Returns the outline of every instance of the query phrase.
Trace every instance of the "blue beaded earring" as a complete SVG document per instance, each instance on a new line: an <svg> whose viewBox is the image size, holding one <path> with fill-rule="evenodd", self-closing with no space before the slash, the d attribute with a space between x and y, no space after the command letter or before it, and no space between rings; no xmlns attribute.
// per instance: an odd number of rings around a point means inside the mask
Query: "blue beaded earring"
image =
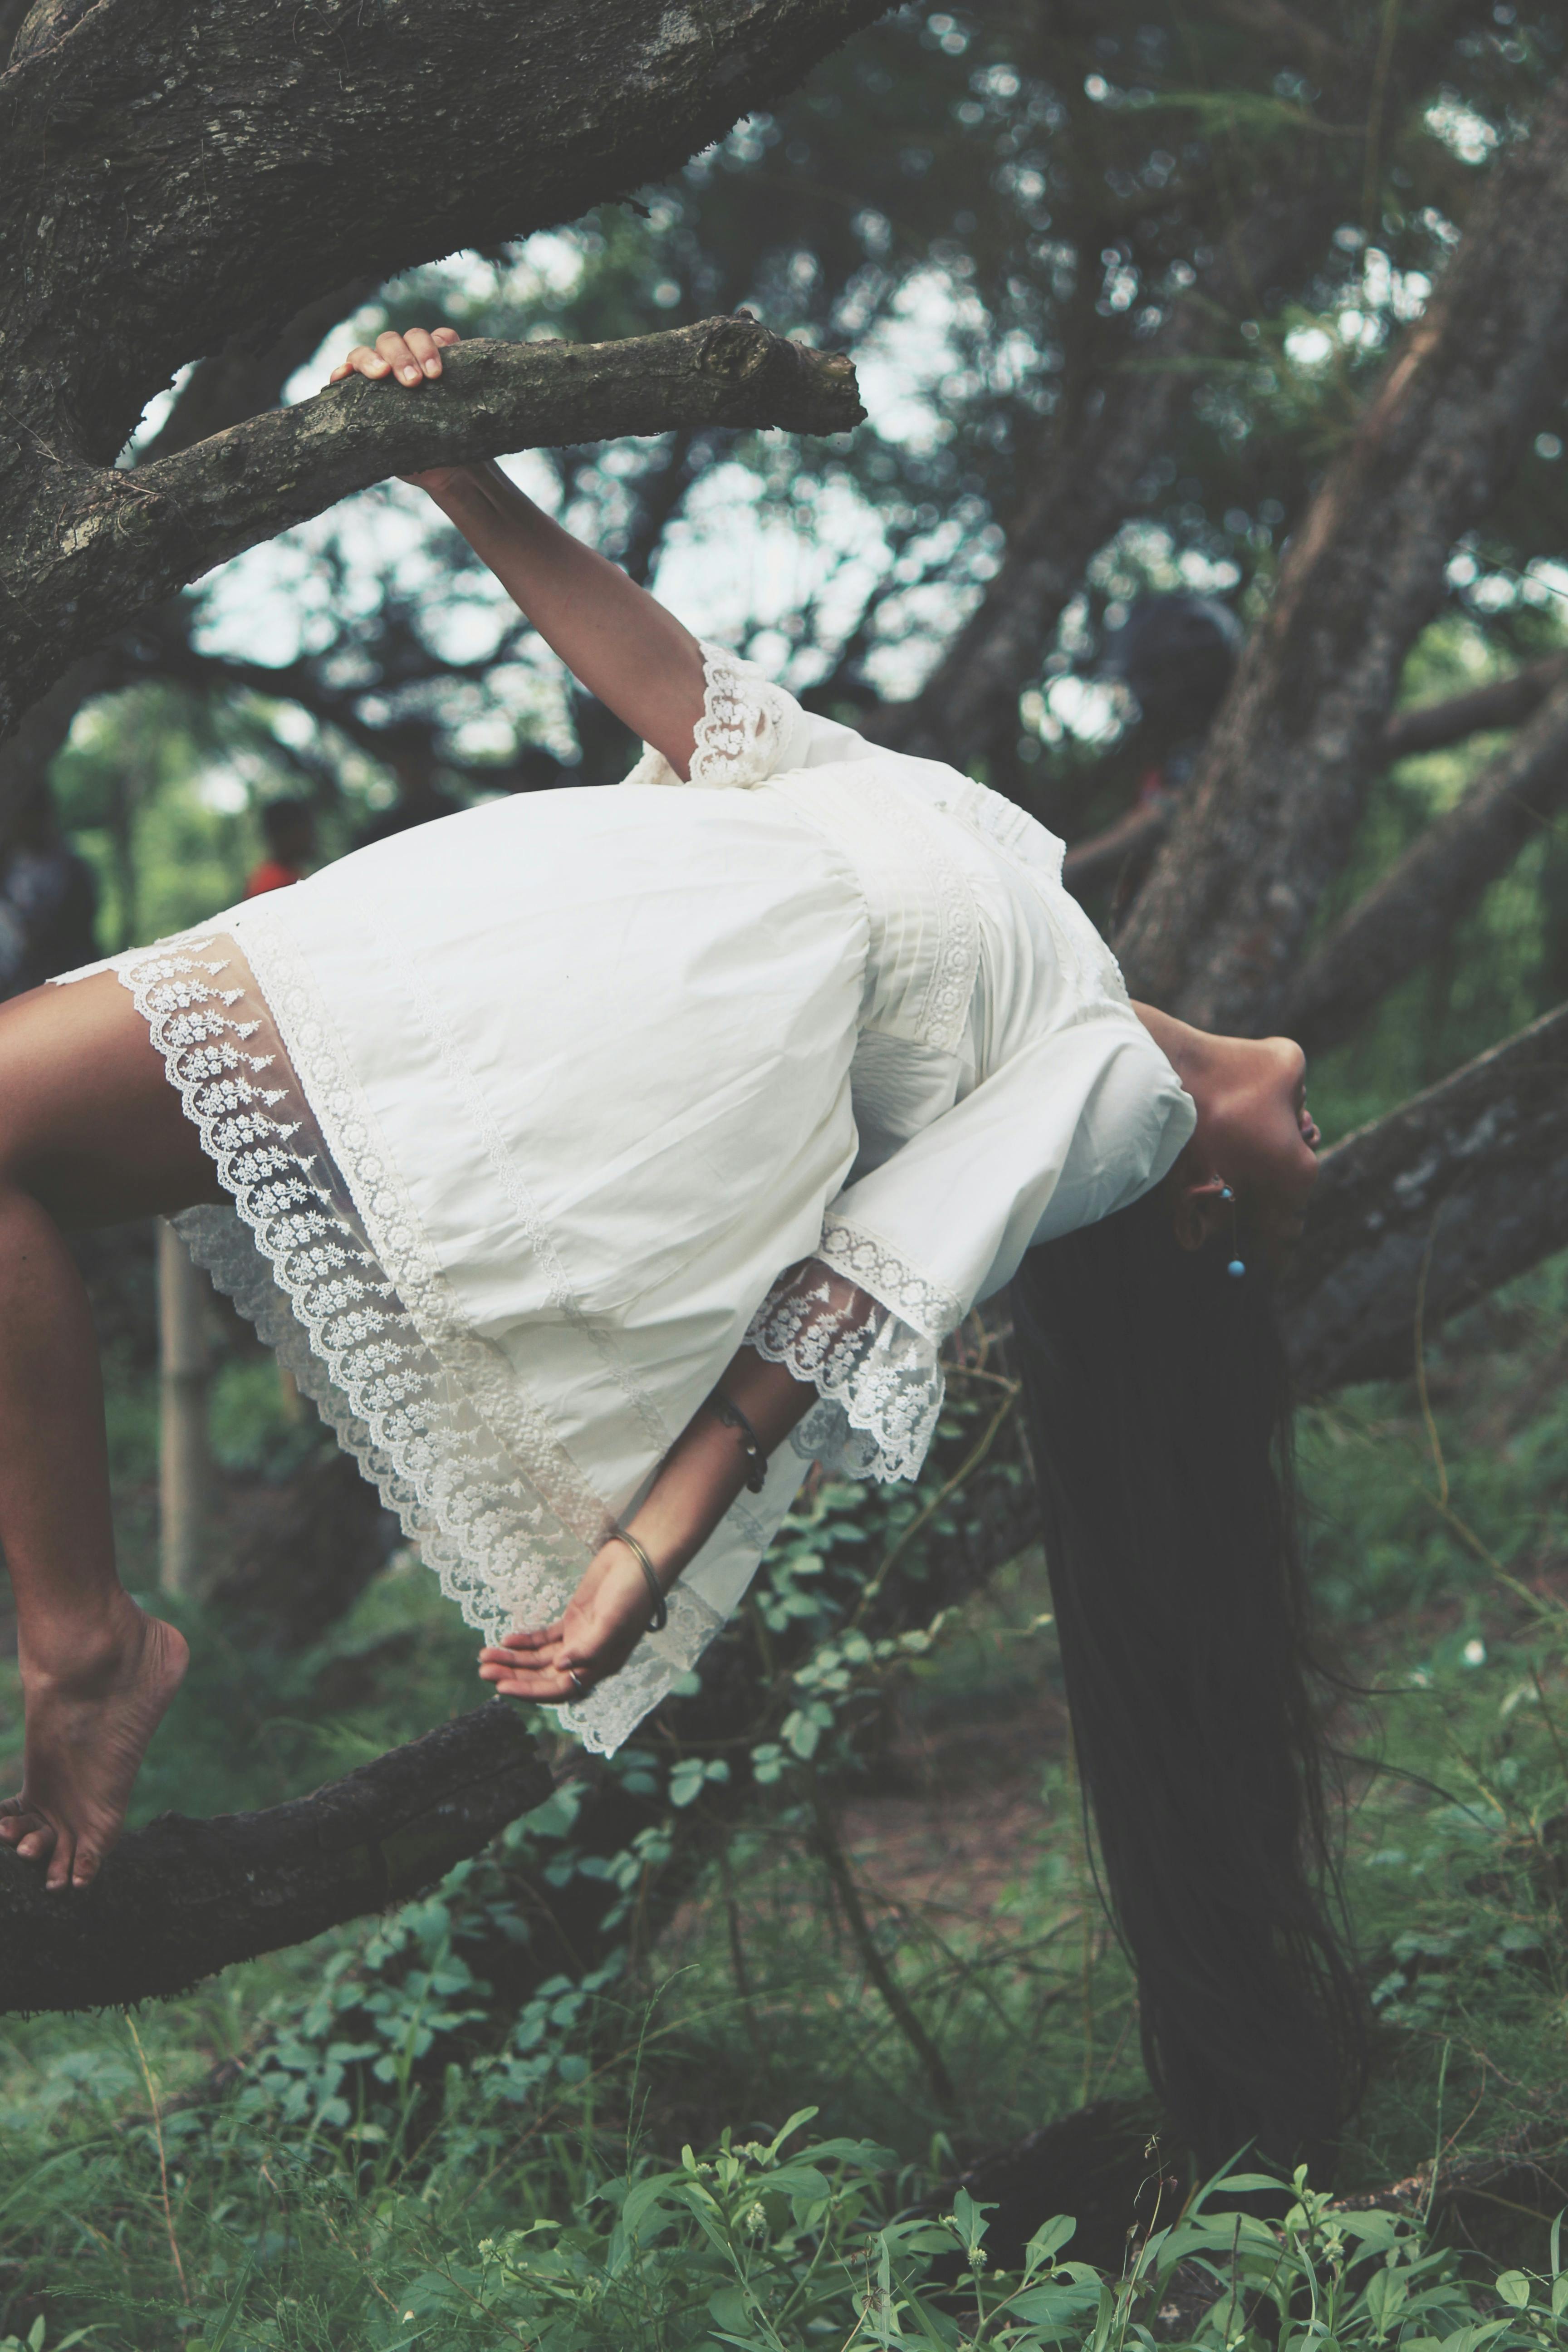
<svg viewBox="0 0 1568 2352"><path fill-rule="evenodd" d="M1221 1186L1221 1200L1231 1206L1232 1239L1232 1256L1226 1268L1227 1276L1235 1279L1242 1278L1247 1270L1240 1256L1237 1230L1236 1196L1232 1188L1228 1184Z"/></svg>

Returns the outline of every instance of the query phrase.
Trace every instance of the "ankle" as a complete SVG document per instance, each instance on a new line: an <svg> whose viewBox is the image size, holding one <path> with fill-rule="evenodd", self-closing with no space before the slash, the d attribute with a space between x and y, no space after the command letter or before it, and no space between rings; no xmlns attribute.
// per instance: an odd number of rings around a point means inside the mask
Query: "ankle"
<svg viewBox="0 0 1568 2352"><path fill-rule="evenodd" d="M113 1668L144 1642L149 1620L126 1592L117 1588L114 1593L65 1613L28 1612L20 1618L17 1629L17 1664L24 1685L81 1681Z"/></svg>

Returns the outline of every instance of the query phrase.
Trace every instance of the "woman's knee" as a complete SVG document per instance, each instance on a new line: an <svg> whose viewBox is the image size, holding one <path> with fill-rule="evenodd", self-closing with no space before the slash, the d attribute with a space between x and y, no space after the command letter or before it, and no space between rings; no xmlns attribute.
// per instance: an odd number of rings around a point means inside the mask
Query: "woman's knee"
<svg viewBox="0 0 1568 2352"><path fill-rule="evenodd" d="M214 1172L133 1002L113 974L104 973L63 986L47 985L0 1005L0 1181L27 1190L64 1223L98 1224L174 1210L221 1197Z"/></svg>

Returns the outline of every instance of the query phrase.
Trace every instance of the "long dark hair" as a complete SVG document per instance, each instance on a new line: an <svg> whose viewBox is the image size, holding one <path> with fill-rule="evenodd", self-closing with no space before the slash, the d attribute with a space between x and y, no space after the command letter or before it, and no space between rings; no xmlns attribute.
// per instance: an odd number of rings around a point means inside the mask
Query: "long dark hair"
<svg viewBox="0 0 1568 2352"><path fill-rule="evenodd" d="M1114 1217L1029 1251L1013 1284L1014 1312L1076 1748L1115 1920L1137 1969L1143 2052L1151 2078L1205 2169L1247 2146L1276 2164L1322 2163L1362 2084L1363 2032L1358 1984L1337 1930L1316 1717L1307 1672L1292 1484L1289 1378L1259 1253L1242 1280L1226 1277L1229 1247L1178 1248L1166 1197L1157 1192Z"/></svg>

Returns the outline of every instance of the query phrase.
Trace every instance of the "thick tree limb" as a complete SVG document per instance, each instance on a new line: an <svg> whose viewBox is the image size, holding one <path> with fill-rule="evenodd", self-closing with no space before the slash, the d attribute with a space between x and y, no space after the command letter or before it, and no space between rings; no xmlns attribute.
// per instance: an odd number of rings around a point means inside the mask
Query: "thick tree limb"
<svg viewBox="0 0 1568 2352"><path fill-rule="evenodd" d="M1500 162L1433 305L1396 354L1285 556L1270 610L1252 636L1195 779L1120 942L1134 991L1210 1028L1254 1032L1276 1025L1294 961L1324 887L1342 866L1381 751L1383 732L1407 648L1436 608L1453 541L1487 512L1531 436L1558 409L1568 356L1568 83L1559 81L1543 100L1531 135Z"/></svg>
<svg viewBox="0 0 1568 2352"><path fill-rule="evenodd" d="M882 12L883 0L705 0L699 9L661 0L328 0L304 16L286 0L100 0L0 77L0 310L5 321L6 408L67 459L110 462L151 395L184 362L244 334L268 344L300 308L364 275L377 281L467 246L489 247L562 221L677 170L747 111L791 88L821 57Z"/></svg>
<svg viewBox="0 0 1568 2352"><path fill-rule="evenodd" d="M0 1848L0 2011L115 2004L177 1991L237 1960L283 1947L414 1895L551 1794L552 1780L510 1704L491 1702L300 1801L256 1813L191 1822L171 1815L122 1840L85 1896L48 1896L37 1871ZM527 1944L498 1936L494 1949L471 1958L504 2007L561 1970L588 1971L606 1955L605 1916L623 1915L617 1883L580 1871L558 1886L519 1874L515 1897L531 1922ZM983 1474L970 1491L964 1529L931 1544L919 1582L891 1581L868 1627L874 1635L960 1603L1034 1537L1033 1500L1009 1476ZM767 1663L742 1621L704 1654L700 1696L669 1701L638 1735L657 1747L673 1735L682 1754L733 1759L757 1737L772 1667L786 1671L807 1653L811 1635L798 1627ZM653 1936L695 1882L712 1843L750 1794L749 1775L736 1769L672 1822L672 1852L638 1898L643 1933ZM621 1776L587 1757L578 1760L586 1783L571 1836L579 1854L612 1859L664 1816L660 1803L629 1792Z"/></svg>
<svg viewBox="0 0 1568 2352"><path fill-rule="evenodd" d="M412 1897L551 1794L553 1783L515 1708L492 1701L301 1800L260 1812L196 1821L169 1814L122 1839L89 1889L51 1896L39 1868L0 1852L0 2011L88 2008L172 1994L238 1960L303 1941L326 1927Z"/></svg>
<svg viewBox="0 0 1568 2352"><path fill-rule="evenodd" d="M134 471L72 467L60 503L34 505L0 552L0 727L14 718L79 654L201 572L388 475L525 447L695 426L768 426L829 433L850 428L862 415L850 362L774 336L742 315L608 345L473 342L447 354L444 378L415 392L354 378L292 408L273 410Z"/></svg>
<svg viewBox="0 0 1568 2352"><path fill-rule="evenodd" d="M1568 1007L1563 1007L1325 1154L1307 1234L1290 1267L1281 1297L1292 1359L1304 1393L1317 1392L1353 1381L1410 1371L1418 1308L1429 1334L1442 1320L1568 1243Z"/></svg>
<svg viewBox="0 0 1568 2352"><path fill-rule="evenodd" d="M1383 995L1436 950L1492 881L1510 866L1521 849L1568 802L1568 679L1564 679L1449 812L1434 821L1326 938L1292 981L1280 1024L1311 1053L1323 1051L1351 1034Z"/></svg>

